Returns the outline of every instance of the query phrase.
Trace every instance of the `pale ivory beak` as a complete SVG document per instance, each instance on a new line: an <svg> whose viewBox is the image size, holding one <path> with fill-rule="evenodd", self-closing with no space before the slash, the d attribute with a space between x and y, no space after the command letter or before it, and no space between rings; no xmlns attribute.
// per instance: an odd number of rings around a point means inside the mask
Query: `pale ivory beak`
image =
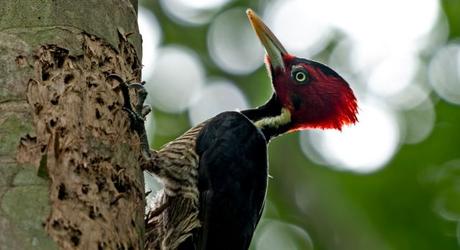
<svg viewBox="0 0 460 250"><path fill-rule="evenodd" d="M266 26L259 16L251 9L248 9L246 12L250 22L258 37L264 47L269 59L271 66L275 69L279 69L284 70L285 68L283 57L288 54L286 50L270 29Z"/></svg>

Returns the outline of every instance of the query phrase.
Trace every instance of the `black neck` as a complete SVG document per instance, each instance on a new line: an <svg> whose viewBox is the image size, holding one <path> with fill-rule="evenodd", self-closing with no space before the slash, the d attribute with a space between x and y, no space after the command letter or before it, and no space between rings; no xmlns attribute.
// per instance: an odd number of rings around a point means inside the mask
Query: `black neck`
<svg viewBox="0 0 460 250"><path fill-rule="evenodd" d="M275 93L270 100L264 105L254 109L250 109L241 111L241 113L247 117L254 123L265 118L280 116L282 107ZM266 139L268 143L271 139L288 131L290 125L288 124L276 127L265 126L260 128Z"/></svg>

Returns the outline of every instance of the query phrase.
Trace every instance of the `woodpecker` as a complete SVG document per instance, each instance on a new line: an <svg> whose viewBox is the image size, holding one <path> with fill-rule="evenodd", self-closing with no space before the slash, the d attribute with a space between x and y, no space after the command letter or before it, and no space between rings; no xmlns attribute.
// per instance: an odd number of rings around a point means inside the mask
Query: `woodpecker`
<svg viewBox="0 0 460 250"><path fill-rule="evenodd" d="M124 108L130 115L134 129L138 132L144 146L142 167L160 179L164 187L156 196L153 208L148 213L146 219L146 249L213 250L248 250L254 232L262 214L267 187L268 168L267 159L267 144L275 137L287 133L305 129L340 129L344 126L357 122L357 100L347 82L337 73L326 65L289 54L280 42L253 10L247 9L247 15L256 34L266 51L265 64L275 92L266 104L254 109L224 112L194 127L178 138L165 145L157 151L148 149L142 115L142 106L146 93L139 85L132 85L141 92L135 111L131 110L130 104ZM125 103L129 97L126 86L124 90Z"/></svg>

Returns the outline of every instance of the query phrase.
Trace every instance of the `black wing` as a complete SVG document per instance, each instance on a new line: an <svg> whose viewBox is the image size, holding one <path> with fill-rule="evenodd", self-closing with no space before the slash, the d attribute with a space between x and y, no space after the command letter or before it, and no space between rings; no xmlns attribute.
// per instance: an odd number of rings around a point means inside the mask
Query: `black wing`
<svg viewBox="0 0 460 250"><path fill-rule="evenodd" d="M266 192L268 171L267 166L267 143L262 133L243 114L236 112L225 112L215 117L204 127L197 140L197 151L200 157L199 172L200 207L200 218L202 222L202 226L193 237L197 250L244 250L248 249L256 226L260 218L263 207Z"/></svg>

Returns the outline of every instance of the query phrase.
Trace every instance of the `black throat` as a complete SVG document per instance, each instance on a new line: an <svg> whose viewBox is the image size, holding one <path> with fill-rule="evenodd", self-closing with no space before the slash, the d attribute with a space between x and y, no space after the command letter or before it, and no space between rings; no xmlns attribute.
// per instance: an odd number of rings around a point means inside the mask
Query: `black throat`
<svg viewBox="0 0 460 250"><path fill-rule="evenodd" d="M250 109L241 111L241 113L250 119L254 123L263 119L271 117L275 117L279 116L282 112L282 106L276 94L273 94L270 100L264 105L254 109ZM263 133L268 143L272 138L273 138L285 133L289 130L289 124L278 126L264 126L259 128Z"/></svg>

